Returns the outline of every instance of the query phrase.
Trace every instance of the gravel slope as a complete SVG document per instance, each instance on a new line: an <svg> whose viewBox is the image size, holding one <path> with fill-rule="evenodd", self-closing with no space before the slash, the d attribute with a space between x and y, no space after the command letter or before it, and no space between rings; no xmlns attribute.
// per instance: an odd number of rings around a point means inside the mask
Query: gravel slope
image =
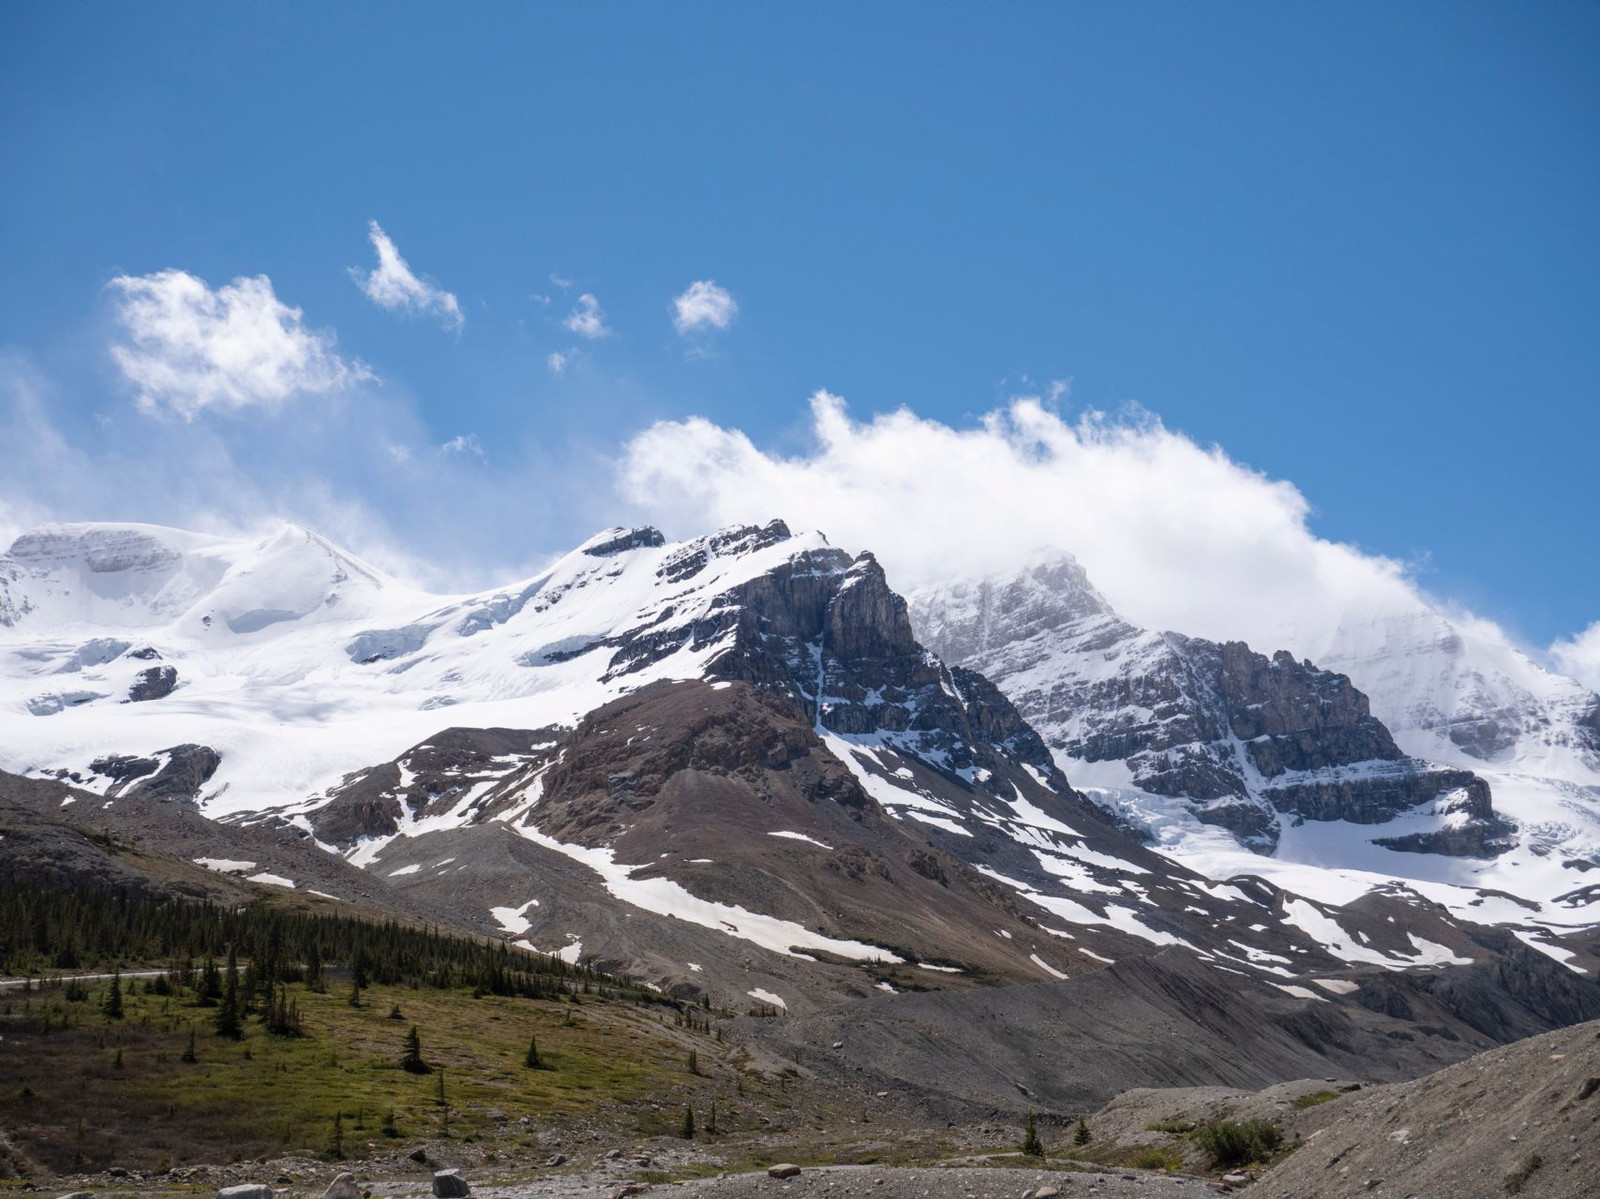
<svg viewBox="0 0 1600 1199"><path fill-rule="evenodd" d="M1251 1199L1306 1199L1310 1197L1357 1195L1403 1199L1474 1199L1518 1195L1544 1199L1582 1199L1600 1194L1600 1022L1589 1022L1486 1052L1417 1080L1366 1089L1324 1106L1328 1122L1299 1149L1250 1188Z"/></svg>

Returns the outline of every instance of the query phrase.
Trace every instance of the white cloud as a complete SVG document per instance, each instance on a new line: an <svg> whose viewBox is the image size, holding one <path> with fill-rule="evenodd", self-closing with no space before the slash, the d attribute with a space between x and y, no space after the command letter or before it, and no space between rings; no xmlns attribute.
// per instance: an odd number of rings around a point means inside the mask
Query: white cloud
<svg viewBox="0 0 1600 1199"><path fill-rule="evenodd" d="M413 315L433 314L439 317L445 328L459 332L465 322L456 296L420 279L410 268L391 239L375 220L369 222L369 238L378 256L378 266L370 272L363 272L358 268L351 268L350 274L370 300L388 310Z"/></svg>
<svg viewBox="0 0 1600 1199"><path fill-rule="evenodd" d="M956 429L903 410L865 422L851 420L841 399L821 392L812 399L814 449L795 458L759 450L744 434L700 419L659 423L630 441L618 466L622 492L677 533L780 516L797 528L817 528L848 549L874 549L901 591L956 575L1006 571L1036 548L1053 547L1071 551L1124 616L1142 625L1219 638L1245 639L1266 650L1288 647L1315 657L1314 644L1349 610L1414 611L1420 600L1399 563L1319 538L1308 529L1308 502L1290 483L1271 480L1141 414L1117 421L1096 413L1068 423L1035 398L1021 399L985 417L976 428Z"/></svg>
<svg viewBox="0 0 1600 1199"><path fill-rule="evenodd" d="M1600 691L1600 621L1596 621L1585 630L1569 638L1559 640L1550 647L1551 658L1561 672L1579 681L1592 690Z"/></svg>
<svg viewBox="0 0 1600 1199"><path fill-rule="evenodd" d="M605 325L604 316L596 297L588 292L579 296L577 303L572 311L563 323L565 328L578 335L590 339L598 339L613 332Z"/></svg>
<svg viewBox="0 0 1600 1199"><path fill-rule="evenodd" d="M117 316L126 338L110 349L124 376L137 388L139 408L151 414L167 410L189 421L205 409L237 411L253 407L274 409L300 393L327 393L373 376L360 361L346 361L335 352L333 333L305 328L302 311L279 302L267 277L240 278L213 291L199 277L171 269L144 276L118 276L108 285L118 293Z"/></svg>
<svg viewBox="0 0 1600 1199"><path fill-rule="evenodd" d="M438 446L441 453L474 457L480 460L484 459L485 455L479 439L475 433L460 434Z"/></svg>
<svg viewBox="0 0 1600 1199"><path fill-rule="evenodd" d="M567 352L553 351L546 358L546 366L553 374L560 375L564 374L570 364L570 356Z"/></svg>
<svg viewBox="0 0 1600 1199"><path fill-rule="evenodd" d="M710 280L695 281L672 301L674 309L674 325L679 334L711 329L722 330L727 329L738 312L738 305L729 292Z"/></svg>

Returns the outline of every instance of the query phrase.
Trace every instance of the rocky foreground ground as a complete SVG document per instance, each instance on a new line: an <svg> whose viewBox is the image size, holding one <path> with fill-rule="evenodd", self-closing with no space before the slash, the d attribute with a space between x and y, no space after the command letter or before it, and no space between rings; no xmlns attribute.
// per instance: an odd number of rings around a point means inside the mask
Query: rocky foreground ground
<svg viewBox="0 0 1600 1199"><path fill-rule="evenodd" d="M1317 1199L1359 1195L1373 1199L1590 1199L1600 1186L1600 1022L1590 1022L1481 1054L1415 1081L1377 1086L1313 1079L1252 1092L1213 1087L1128 1091L1084 1122L1085 1141L1074 1147L1060 1126L1050 1130L1051 1156L1036 1160L993 1148L1006 1132L1000 1125L950 1122L937 1132L945 1148L910 1157L914 1145L882 1129L878 1164L771 1167L777 1131L713 1146L670 1138L620 1143L597 1127L518 1142L455 1139L384 1152L371 1142L368 1160L345 1166L307 1158L244 1160L227 1165L184 1167L149 1176L126 1170L10 1184L22 1190L60 1194L66 1199L512 1199L904 1199L1063 1199L1098 1197L1206 1196L1231 1191L1262 1199ZM1283 1138L1266 1163L1224 1174L1224 1163L1206 1160L1190 1130L1211 1120L1275 1126ZM910 1136L915 1113L886 1102L883 1117L898 1116L899 1137ZM1153 1155L1164 1160L1165 1169L1137 1169L1121 1164ZM250 1194L227 1194L239 1184L257 1184Z"/></svg>
<svg viewBox="0 0 1600 1199"><path fill-rule="evenodd" d="M1141 1171L1071 1172L999 1168L831 1166L804 1170L787 1180L774 1179L766 1172L733 1174L653 1189L683 1196L703 1196L707 1199L845 1199L851 1195L876 1199L1018 1199L1025 1195L1052 1199L1050 1188L1063 1199L1079 1195L1126 1199L1157 1196L1192 1197L1214 1195L1214 1187L1202 1180ZM577 1176L562 1190L551 1189L543 1182L531 1186L485 1187L474 1192L483 1199L526 1199L533 1194L560 1199L595 1199L616 1194Z"/></svg>

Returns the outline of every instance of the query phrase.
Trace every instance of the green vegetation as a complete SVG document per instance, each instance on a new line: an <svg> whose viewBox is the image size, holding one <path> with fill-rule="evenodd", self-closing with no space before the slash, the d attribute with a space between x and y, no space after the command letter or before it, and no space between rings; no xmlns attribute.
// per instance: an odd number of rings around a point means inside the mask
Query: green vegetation
<svg viewBox="0 0 1600 1199"><path fill-rule="evenodd" d="M1312 1093L1301 1096L1291 1101L1291 1106L1297 1110L1303 1110L1329 1102L1333 1101L1341 1097L1339 1092L1323 1089Z"/></svg>
<svg viewBox="0 0 1600 1199"><path fill-rule="evenodd" d="M1282 1133L1272 1122L1264 1120L1239 1121L1219 1120L1199 1125L1191 1135L1194 1140L1211 1158L1214 1166L1221 1169L1268 1161L1282 1144Z"/></svg>
<svg viewBox="0 0 1600 1199"><path fill-rule="evenodd" d="M1183 1154L1175 1149L1156 1146L1150 1146L1133 1152L1124 1159L1123 1164L1133 1168L1149 1170L1178 1171L1184 1164Z"/></svg>
<svg viewBox="0 0 1600 1199"><path fill-rule="evenodd" d="M1147 1131L1181 1135L1192 1132L1196 1127L1196 1123L1189 1121L1164 1121L1151 1123L1145 1126Z"/></svg>
<svg viewBox="0 0 1600 1199"><path fill-rule="evenodd" d="M723 1040L711 1008L695 1009L627 982L503 944L434 930L270 907L229 910L204 903L41 887L0 892L0 958L6 973L105 968L108 979L54 977L6 992L0 1006L0 1039L18 1051L0 1054L0 1124L24 1154L53 1170L143 1169L289 1153L360 1157L378 1139L504 1136L524 1115L547 1127L604 1118L633 1136L672 1136L677 1112L747 1083L770 1095L768 1079L742 1076L742 1052ZM686 1077L682 1063L693 1053L698 1073ZM416 1061L433 1072L426 1080L411 1072ZM153 979L128 974L163 968ZM359 985L360 1007L346 1002Z"/></svg>

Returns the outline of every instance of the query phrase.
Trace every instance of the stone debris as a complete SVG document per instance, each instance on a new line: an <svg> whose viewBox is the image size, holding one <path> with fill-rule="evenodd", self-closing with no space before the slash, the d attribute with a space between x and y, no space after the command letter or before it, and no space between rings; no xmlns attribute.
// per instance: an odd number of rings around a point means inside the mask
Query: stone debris
<svg viewBox="0 0 1600 1199"><path fill-rule="evenodd" d="M459 1169L451 1168L434 1173L432 1190L437 1199L467 1199L472 1194L469 1186Z"/></svg>
<svg viewBox="0 0 1600 1199"><path fill-rule="evenodd" d="M354 1174L349 1172L341 1172L331 1182L324 1193L323 1199L362 1199L362 1191L358 1185Z"/></svg>
<svg viewBox="0 0 1600 1199"><path fill-rule="evenodd" d="M274 1189L268 1184L241 1184L221 1188L217 1191L216 1199L274 1199Z"/></svg>

